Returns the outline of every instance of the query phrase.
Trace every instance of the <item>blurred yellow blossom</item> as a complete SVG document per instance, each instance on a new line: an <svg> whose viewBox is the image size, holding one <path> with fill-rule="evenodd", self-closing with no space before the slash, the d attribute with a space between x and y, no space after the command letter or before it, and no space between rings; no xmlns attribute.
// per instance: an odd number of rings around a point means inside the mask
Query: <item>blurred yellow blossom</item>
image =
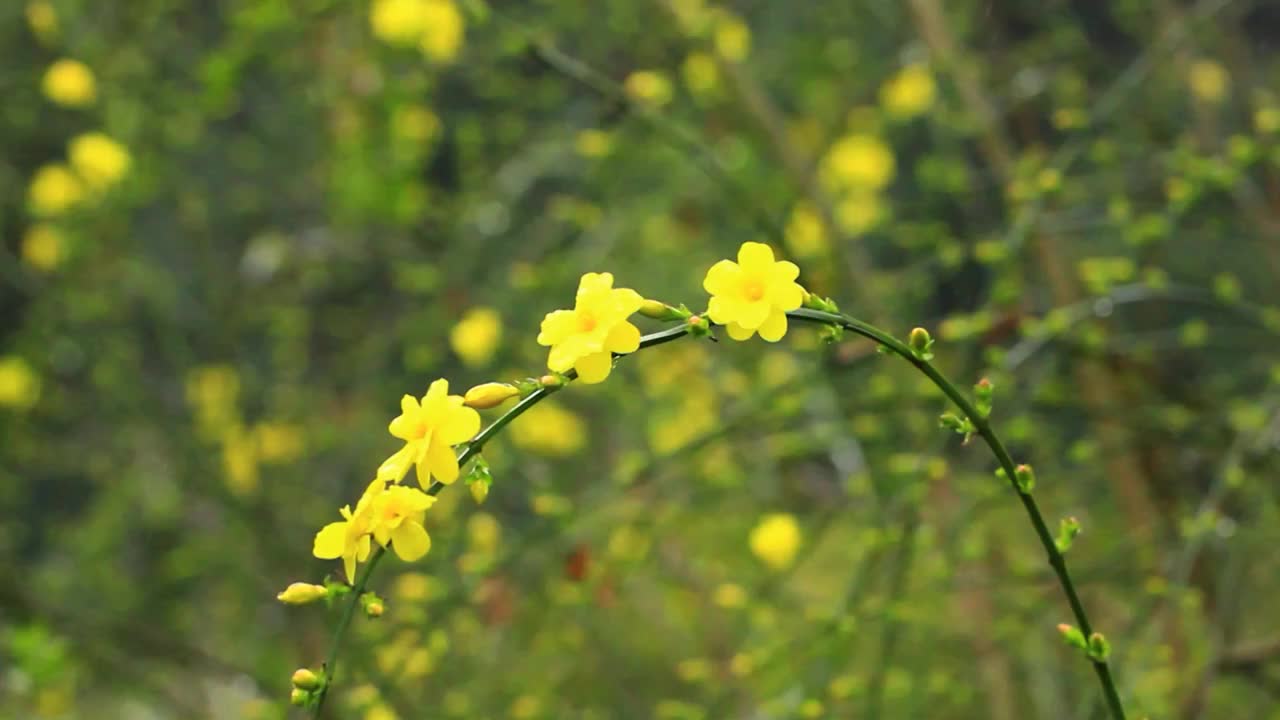
<svg viewBox="0 0 1280 720"><path fill-rule="evenodd" d="M68 154L71 165L88 188L95 190L102 190L118 182L127 174L131 165L131 158L127 148L101 132L91 132L77 136L70 141L68 148Z"/></svg>
<svg viewBox="0 0 1280 720"><path fill-rule="evenodd" d="M259 471L257 447L252 436L236 425L224 432L222 440L222 460L228 489L237 496L246 496L255 493L259 486Z"/></svg>
<svg viewBox="0 0 1280 720"><path fill-rule="evenodd" d="M188 374L186 382L186 399L196 412L197 426L204 437L209 440L216 439L224 430L237 422L237 409L240 380L235 368L225 365L211 365L195 368Z"/></svg>
<svg viewBox="0 0 1280 720"><path fill-rule="evenodd" d="M465 27L464 19L453 0L425 0L424 29L420 46L427 58L440 63L451 61L456 57L463 42Z"/></svg>
<svg viewBox="0 0 1280 720"><path fill-rule="evenodd" d="M541 701L536 696L525 694L517 698L512 704L510 711L510 716L515 720L528 720L537 716L541 713L542 706Z"/></svg>
<svg viewBox="0 0 1280 720"><path fill-rule="evenodd" d="M375 0L371 3L369 20L372 31L379 39L391 45L404 46L411 46L421 41L426 27L427 17L427 0Z"/></svg>
<svg viewBox="0 0 1280 720"><path fill-rule="evenodd" d="M421 144L428 142L434 138L441 128L440 118L429 108L424 105L414 104L398 107L393 113L391 121L392 132L397 138L408 142Z"/></svg>
<svg viewBox="0 0 1280 720"><path fill-rule="evenodd" d="M321 559L342 559L347 580L354 583L357 563L366 561L371 551L371 542L373 501L385 488L385 481L376 478L367 488L358 502L354 512L346 505L339 510L344 520L328 524L317 533L313 547L314 556Z"/></svg>
<svg viewBox="0 0 1280 720"><path fill-rule="evenodd" d="M855 192L847 195L838 202L835 213L836 217L836 222L842 230L853 235L859 235L868 231L873 228L881 221L883 213L883 204L878 193L871 192Z"/></svg>
<svg viewBox="0 0 1280 720"><path fill-rule="evenodd" d="M918 63L904 67L884 84L880 91L880 101L885 110L892 115L905 118L915 116L925 112L932 106L935 100L936 90L934 79L927 66Z"/></svg>
<svg viewBox="0 0 1280 720"><path fill-rule="evenodd" d="M595 158L602 157L609 154L612 144L612 139L609 133L598 129L585 129L578 132L575 138L575 149L581 156Z"/></svg>
<svg viewBox="0 0 1280 720"><path fill-rule="evenodd" d="M431 598L439 592L438 581L424 573L406 573L397 577L392 586L392 594L396 599L406 603L421 602Z"/></svg>
<svg viewBox="0 0 1280 720"><path fill-rule="evenodd" d="M1280 108L1276 107L1262 107L1257 110L1254 115L1254 127L1261 133L1274 133L1280 130Z"/></svg>
<svg viewBox="0 0 1280 720"><path fill-rule="evenodd" d="M280 422L264 422L257 425L254 429L255 442L260 456L263 462L272 463L286 462L295 459L301 455L303 450L303 434L301 428L292 424Z"/></svg>
<svg viewBox="0 0 1280 720"><path fill-rule="evenodd" d="M378 471L378 477L398 482L406 475L410 466L416 466L416 474L419 484L425 489L430 485L432 477L445 485L455 481L459 473L457 458L452 446L470 440L480 429L480 417L476 410L464 406L462 396L448 394L448 380L438 379L432 383L420 402L411 395L403 395L401 402L401 414L391 421L388 431L394 436L405 441L405 446L385 461Z"/></svg>
<svg viewBox="0 0 1280 720"><path fill-rule="evenodd" d="M894 155L888 146L877 136L865 134L856 134L844 137L833 144L822 161L821 171L824 184L832 191L861 190L876 190L882 188L892 180L896 169Z"/></svg>
<svg viewBox="0 0 1280 720"><path fill-rule="evenodd" d="M23 260L32 267L45 272L52 271L64 260L66 252L64 239L61 232L54 226L44 223L38 223L28 228L24 235L21 250Z"/></svg>
<svg viewBox="0 0 1280 720"><path fill-rule="evenodd" d="M578 416L553 401L544 400L529 408L519 420L508 426L513 442L519 447L547 456L563 456L575 453L585 444L586 435L584 423Z"/></svg>
<svg viewBox="0 0 1280 720"><path fill-rule="evenodd" d="M495 309L487 307L478 307L468 310L451 330L449 338L452 349L467 366L480 367L488 364L499 344L502 333L501 317Z"/></svg>
<svg viewBox="0 0 1280 720"><path fill-rule="evenodd" d="M772 248L763 243L745 242L739 249L737 262L722 259L708 271L703 283L704 289L712 295L708 307L708 314L712 321L725 326L730 337L736 340L747 340L758 332L763 340L774 342L780 340L788 330L785 312L799 308L803 300L803 289L795 281L799 274L799 268L791 262L775 260Z"/></svg>
<svg viewBox="0 0 1280 720"><path fill-rule="evenodd" d="M501 537L501 526L493 515L481 512L471 516L467 523L467 533L472 549L478 552L489 554L495 550Z"/></svg>
<svg viewBox="0 0 1280 720"><path fill-rule="evenodd" d="M58 18L52 3L47 0L31 0L27 5L25 11L26 20L33 34L42 40L48 40L54 37L58 31Z"/></svg>
<svg viewBox="0 0 1280 720"><path fill-rule="evenodd" d="M37 402L40 394L40 378L23 358L14 355L0 357L0 406L23 410L29 409Z"/></svg>
<svg viewBox="0 0 1280 720"><path fill-rule="evenodd" d="M785 232L785 239L788 250L799 258L810 258L824 254L829 249L830 245L822 219L814 207L807 203L798 203L792 210Z"/></svg>
<svg viewBox="0 0 1280 720"><path fill-rule="evenodd" d="M638 328L627 320L643 304L643 298L631 288L613 288L614 279L612 273L588 273L581 276L573 310L557 310L547 314L541 324L537 344L551 347L546 365L553 371L561 373L576 369L580 381L586 384L602 383L612 371L612 353L625 354L638 350L641 335Z"/></svg>
<svg viewBox="0 0 1280 720"><path fill-rule="evenodd" d="M717 52L726 59L733 62L739 62L745 59L750 49L751 37L750 29L740 18L725 11L720 11L717 15L717 19L713 33L713 41Z"/></svg>
<svg viewBox="0 0 1280 720"><path fill-rule="evenodd" d="M33 213L43 216L57 215L65 212L78 203L84 197L84 187L70 168L62 164L48 164L39 168L32 178L28 187L28 203Z"/></svg>
<svg viewBox="0 0 1280 720"><path fill-rule="evenodd" d="M43 92L48 99L58 105L75 108L87 106L95 102L97 95L95 77L89 67L78 60L63 58L51 64L43 75L42 86Z"/></svg>
<svg viewBox="0 0 1280 720"><path fill-rule="evenodd" d="M384 703L377 703L368 708L364 713L363 720L399 720L399 715L389 706Z"/></svg>
<svg viewBox="0 0 1280 720"><path fill-rule="evenodd" d="M641 70L632 73L624 80L624 87L627 94L634 101L655 106L661 106L671 101L673 92L671 84L666 75L658 71L646 70Z"/></svg>
<svg viewBox="0 0 1280 720"><path fill-rule="evenodd" d="M746 590L740 585L733 583L721 583L715 590L713 596L713 601L717 606L728 609L740 608L746 605L748 598Z"/></svg>
<svg viewBox="0 0 1280 720"><path fill-rule="evenodd" d="M694 95L706 95L718 87L720 82L719 76L720 72L715 60L710 54L699 52L694 52L687 56L682 65L682 73L685 84Z"/></svg>
<svg viewBox="0 0 1280 720"><path fill-rule="evenodd" d="M764 516L750 534L749 541L751 551L759 559L774 570L787 569L793 562L801 541L800 528L794 516L786 513L775 513Z"/></svg>
<svg viewBox="0 0 1280 720"><path fill-rule="evenodd" d="M1188 83L1193 94L1200 100L1211 103L1221 102L1226 96L1230 79L1228 72L1220 63L1209 59L1202 59L1194 62L1190 65L1188 72Z"/></svg>

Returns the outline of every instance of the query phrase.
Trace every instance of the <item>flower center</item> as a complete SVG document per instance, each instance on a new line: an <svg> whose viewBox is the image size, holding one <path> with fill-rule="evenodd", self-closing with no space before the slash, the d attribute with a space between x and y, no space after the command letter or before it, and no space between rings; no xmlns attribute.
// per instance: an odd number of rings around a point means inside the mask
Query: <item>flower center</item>
<svg viewBox="0 0 1280 720"><path fill-rule="evenodd" d="M743 293L746 299L753 302L763 299L765 292L765 287L763 282L756 277L745 282L743 286Z"/></svg>
<svg viewBox="0 0 1280 720"><path fill-rule="evenodd" d="M582 313L579 317L579 327L582 332L592 332L597 326L597 320L592 314Z"/></svg>
<svg viewBox="0 0 1280 720"><path fill-rule="evenodd" d="M428 433L428 425L423 421L419 421L412 427L411 436L414 439L422 439Z"/></svg>

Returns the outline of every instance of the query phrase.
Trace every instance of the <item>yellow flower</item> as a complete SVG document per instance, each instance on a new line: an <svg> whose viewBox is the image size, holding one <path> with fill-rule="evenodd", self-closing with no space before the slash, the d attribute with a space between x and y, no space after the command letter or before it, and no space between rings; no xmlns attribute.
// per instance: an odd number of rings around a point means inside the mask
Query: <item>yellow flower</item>
<svg viewBox="0 0 1280 720"><path fill-rule="evenodd" d="M581 277L573 310L559 310L546 314L536 341L541 345L551 347L547 366L556 373L575 369L582 383L592 384L602 382L611 373L612 353L624 354L633 352L639 348L640 331L626 319L641 308L644 299L635 291L627 288L613 288L614 279L612 273L587 273Z"/></svg>
<svg viewBox="0 0 1280 720"><path fill-rule="evenodd" d="M385 548L390 543L393 551L404 561L411 562L421 558L429 551L431 544L430 538L423 525L424 513L437 499L417 489L401 485L392 485L373 499L372 524L373 537Z"/></svg>
<svg viewBox="0 0 1280 720"><path fill-rule="evenodd" d="M38 169L31 180L28 189L28 203L32 211L37 215L48 216L64 213L83 199L84 189L78 178L65 164L48 164Z"/></svg>
<svg viewBox="0 0 1280 720"><path fill-rule="evenodd" d="M764 516L759 523L750 533L749 542L752 553L763 562L776 570L785 569L791 565L800 544L801 539L799 526L794 516L784 513L775 513Z"/></svg>
<svg viewBox="0 0 1280 720"><path fill-rule="evenodd" d="M421 39L426 26L426 0L374 0L370 8L370 23L372 31L378 38L391 45L411 46Z"/></svg>
<svg viewBox="0 0 1280 720"><path fill-rule="evenodd" d="M43 92L48 99L56 104L68 107L82 107L92 104L96 99L96 83L92 71L82 62L72 59L62 58L50 65L43 76L42 85Z"/></svg>
<svg viewBox="0 0 1280 720"><path fill-rule="evenodd" d="M459 473L459 466L452 446L470 440L480 429L480 418L476 410L465 406L463 396L448 395L448 380L440 379L433 382L420 402L410 395L403 396L401 403L402 413L388 425L391 435L406 441L405 446L385 461L378 471L378 478L398 482L407 474L410 465L415 465L418 482L424 488L429 487L432 477L442 483L449 484L455 481Z"/></svg>
<svg viewBox="0 0 1280 720"><path fill-rule="evenodd" d="M131 164L130 154L124 146L103 133L93 132L79 135L71 140L68 147L68 154L71 164L87 187L96 190L102 190L116 183L127 174Z"/></svg>
<svg viewBox="0 0 1280 720"><path fill-rule="evenodd" d="M24 235L21 249L23 260L29 265L39 270L47 272L55 269L63 261L65 254L65 244L61 233L56 227L46 224L37 224L30 227Z"/></svg>
<svg viewBox="0 0 1280 720"><path fill-rule="evenodd" d="M469 407L480 409L487 409L495 407L503 403L507 400L520 394L520 390L511 384L494 382L489 382L471 388L464 394L464 404Z"/></svg>
<svg viewBox="0 0 1280 720"><path fill-rule="evenodd" d="M726 326L729 336L736 340L747 340L757 333L766 341L775 342L781 339L787 331L786 312L799 308L803 300L803 289L795 282L800 269L789 261L775 261L773 250L763 243L747 242L740 247L737 263L727 260L718 261L707 273L703 283L704 289L712 295L708 307L708 314L712 321Z"/></svg>
<svg viewBox="0 0 1280 720"><path fill-rule="evenodd" d="M884 213L883 204L878 194L873 192L852 192L840 200L835 210L835 218L837 223L844 231L854 235L860 235L870 230L880 222Z"/></svg>
<svg viewBox="0 0 1280 720"><path fill-rule="evenodd" d="M889 147L877 136L865 134L855 134L844 137L832 145L822 162L822 178L828 188L835 191L881 189L892 179L895 173L895 159Z"/></svg>
<svg viewBox="0 0 1280 720"><path fill-rule="evenodd" d="M420 48L428 59L437 62L448 62L456 57L463 41L464 31L464 18L452 0L426 0L423 17L424 29L421 37Z"/></svg>
<svg viewBox="0 0 1280 720"><path fill-rule="evenodd" d="M259 455L263 462L274 463L286 462L300 456L304 446L304 436L302 431L297 425L281 422L263 422L254 427L254 433Z"/></svg>
<svg viewBox="0 0 1280 720"><path fill-rule="evenodd" d="M890 114L904 118L918 115L928 110L934 102L936 93L935 82L927 67L922 64L912 64L902 69L881 88L880 95L881 104Z"/></svg>
<svg viewBox="0 0 1280 720"><path fill-rule="evenodd" d="M313 547L313 556L322 559L342 559L348 581L354 583L356 563L366 561L371 551L370 535L373 529L373 501L385 490L385 481L376 478L367 488L358 502L354 513L348 505L340 509L343 521L328 524L317 533Z"/></svg>
<svg viewBox="0 0 1280 720"><path fill-rule="evenodd" d="M509 426L513 442L519 447L548 456L565 456L577 452L585 443L585 428L582 420L572 412L549 400L544 400L531 407L518 421Z"/></svg>
<svg viewBox="0 0 1280 720"><path fill-rule="evenodd" d="M578 132L575 138L575 150L584 157L596 158L603 157L609 154L612 144L612 138L609 133L598 129L585 129Z"/></svg>
<svg viewBox="0 0 1280 720"><path fill-rule="evenodd" d="M628 96L636 102L659 106L664 105L672 99L672 90L671 83L663 73L649 70L642 70L631 73L624 81L624 88Z"/></svg>
<svg viewBox="0 0 1280 720"><path fill-rule="evenodd" d="M717 52L726 59L735 62L739 62L745 59L749 51L751 39L751 32L747 25L740 19L726 12L721 15L714 30L713 39Z"/></svg>
<svg viewBox="0 0 1280 720"><path fill-rule="evenodd" d="M473 367L483 366L489 362L499 344L502 333L501 317L493 308L481 307L469 310L453 328L450 333L450 344L455 353L461 358L466 365Z"/></svg>
<svg viewBox="0 0 1280 720"><path fill-rule="evenodd" d="M0 405L22 410L28 409L37 402L40 392L40 379L23 358L16 356L0 357Z"/></svg>
<svg viewBox="0 0 1280 720"><path fill-rule="evenodd" d="M710 54L699 52L694 52L687 57L682 65L682 72L685 84L694 95L705 95L716 89L720 82L719 69L714 58Z"/></svg>
<svg viewBox="0 0 1280 720"><path fill-rule="evenodd" d="M785 231L785 239L789 250L800 258L809 258L824 254L829 248L829 242L822 219L816 210L810 204L801 204L795 205Z"/></svg>

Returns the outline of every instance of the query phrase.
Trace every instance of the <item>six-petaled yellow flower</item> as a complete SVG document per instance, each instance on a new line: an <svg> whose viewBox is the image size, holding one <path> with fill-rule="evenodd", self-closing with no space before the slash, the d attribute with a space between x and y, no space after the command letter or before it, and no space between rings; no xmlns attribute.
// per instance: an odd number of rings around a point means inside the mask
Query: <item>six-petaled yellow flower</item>
<svg viewBox="0 0 1280 720"><path fill-rule="evenodd" d="M430 538L423 524L425 512L435 502L436 498L416 489L401 485L392 485L373 499L372 524L372 533L375 540L385 548L390 543L393 550L404 561L411 562L421 558L429 551L431 544Z"/></svg>
<svg viewBox="0 0 1280 720"><path fill-rule="evenodd" d="M356 564L367 560L371 551L370 535L373 528L374 499L384 491L386 481L376 478L368 487L359 501L354 512L347 505L339 510L344 519L327 525L319 531L314 540L313 553L319 559L342 559L346 576L349 582L354 582Z"/></svg>
<svg viewBox="0 0 1280 720"><path fill-rule="evenodd" d="M738 254L738 262L722 259L709 270L704 280L704 288L712 295L708 308L708 314L712 321L726 326L728 334L735 340L745 340L757 333L766 341L775 342L783 337L787 329L786 312L799 308L803 300L803 289L795 282L800 269L789 261L776 261L772 249L763 243L747 242L742 245Z"/></svg>
<svg viewBox="0 0 1280 720"><path fill-rule="evenodd" d="M581 277L574 309L553 311L544 318L536 342L551 348L547 366L556 373L574 369L583 383L592 384L602 382L612 370L612 353L631 353L639 348L640 334L638 329L626 319L639 310L644 301L640 294L629 288L613 288L614 279L612 273L587 273Z"/></svg>
<svg viewBox="0 0 1280 720"><path fill-rule="evenodd" d="M401 402L402 413L389 424L390 434L407 442L404 447L385 461L378 471L378 478L399 482L407 473L410 466L416 466L417 478L423 488L428 488L433 477L441 483L449 484L455 481L459 473L457 458L452 446L470 440L480 429L480 418L476 410L465 406L463 396L448 395L448 380L440 379L433 382L420 402L410 395L405 395Z"/></svg>

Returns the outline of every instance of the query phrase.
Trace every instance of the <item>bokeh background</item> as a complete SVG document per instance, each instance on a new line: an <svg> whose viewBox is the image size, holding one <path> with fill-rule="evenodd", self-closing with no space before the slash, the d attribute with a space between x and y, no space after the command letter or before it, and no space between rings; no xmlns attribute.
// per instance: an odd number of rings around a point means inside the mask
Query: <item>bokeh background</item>
<svg viewBox="0 0 1280 720"><path fill-rule="evenodd" d="M900 335L919 324L934 330L940 364L965 386L986 375L997 385L995 420L1019 459L1036 465L1049 522L1074 515L1085 528L1068 557L1096 623L1113 641L1120 688L1135 718L1280 718L1280 506L1280 62L1280 12L1267 0L861 0L854 2L731 0L191 0L10 0L0 17L0 718L284 718L291 670L322 661L334 613L277 603L279 589L338 569L310 556L313 533L356 497L397 442L385 432L401 397L445 376L455 389L540 373L546 353L533 342L543 313L569 304L580 273L607 270L647 296L702 307L702 272L745 240L765 241L802 267L805 285ZM1054 628L1071 617L1020 508L984 449L937 428L943 400L907 366L855 338L825 346L811 328L795 328L782 343L673 343L624 361L603 386L573 387L519 419L486 453L496 480L483 506L457 485L428 516L435 549L414 566L388 559L373 585L388 601L381 620L357 619L326 716L334 718L1092 718L1102 714L1094 675Z"/></svg>

